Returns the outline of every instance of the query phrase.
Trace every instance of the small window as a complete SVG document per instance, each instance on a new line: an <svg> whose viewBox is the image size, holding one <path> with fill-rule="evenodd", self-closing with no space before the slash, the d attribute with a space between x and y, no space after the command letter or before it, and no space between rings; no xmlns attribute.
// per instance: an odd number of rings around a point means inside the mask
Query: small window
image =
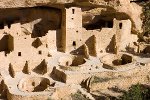
<svg viewBox="0 0 150 100"><path fill-rule="evenodd" d="M76 42L74 40L72 45L75 46L76 46Z"/></svg>
<svg viewBox="0 0 150 100"><path fill-rule="evenodd" d="M32 82L32 86L35 86L35 82Z"/></svg>
<svg viewBox="0 0 150 100"><path fill-rule="evenodd" d="M119 28L122 29L122 23L119 23Z"/></svg>
<svg viewBox="0 0 150 100"><path fill-rule="evenodd" d="M48 48L48 44L46 44L46 48Z"/></svg>
<svg viewBox="0 0 150 100"><path fill-rule="evenodd" d="M72 14L76 13L75 12L75 9L72 9Z"/></svg>
<svg viewBox="0 0 150 100"><path fill-rule="evenodd" d="M66 65L67 66L69 66L69 62L67 60Z"/></svg>
<svg viewBox="0 0 150 100"><path fill-rule="evenodd" d="M73 20L74 20L74 18L70 18Z"/></svg>
<svg viewBox="0 0 150 100"><path fill-rule="evenodd" d="M21 52L18 52L18 56L21 56Z"/></svg>
<svg viewBox="0 0 150 100"><path fill-rule="evenodd" d="M41 55L42 53L42 51L37 52Z"/></svg>

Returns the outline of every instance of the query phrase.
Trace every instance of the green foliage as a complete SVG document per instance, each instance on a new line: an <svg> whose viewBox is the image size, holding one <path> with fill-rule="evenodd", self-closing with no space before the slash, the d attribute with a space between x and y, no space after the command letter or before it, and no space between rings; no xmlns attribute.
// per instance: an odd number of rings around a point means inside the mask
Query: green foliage
<svg viewBox="0 0 150 100"><path fill-rule="evenodd" d="M146 1L148 2L142 2L141 4L143 7L143 24L144 34L142 35L149 37L150 37L150 1Z"/></svg>
<svg viewBox="0 0 150 100"><path fill-rule="evenodd" d="M150 98L150 89L144 86L145 85L136 84L138 85L134 85L129 88L129 91L123 93L123 96L120 97L120 100L149 100Z"/></svg>
<svg viewBox="0 0 150 100"><path fill-rule="evenodd" d="M87 98L78 90L76 93L71 95L72 99L73 100L91 100Z"/></svg>

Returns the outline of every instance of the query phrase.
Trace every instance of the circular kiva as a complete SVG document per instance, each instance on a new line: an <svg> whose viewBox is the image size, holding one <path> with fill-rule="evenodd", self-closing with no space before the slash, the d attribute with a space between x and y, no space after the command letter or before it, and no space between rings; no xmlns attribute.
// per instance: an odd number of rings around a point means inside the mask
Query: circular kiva
<svg viewBox="0 0 150 100"><path fill-rule="evenodd" d="M41 92L47 89L50 85L50 80L46 78L42 77L26 77L28 78L24 78L19 82L18 87L20 91L27 92Z"/></svg>
<svg viewBox="0 0 150 100"><path fill-rule="evenodd" d="M71 57L67 56L69 57L61 57L59 60L59 64L61 69L68 70L76 70L80 69L82 65L86 63L86 59L85 61L84 57L80 56L75 56Z"/></svg>
<svg viewBox="0 0 150 100"><path fill-rule="evenodd" d="M103 68L114 70L121 69L121 68L130 67L130 64L132 66L134 64L135 60L132 55L124 53L121 53L117 55L113 54L106 55L101 58L101 60L103 64Z"/></svg>

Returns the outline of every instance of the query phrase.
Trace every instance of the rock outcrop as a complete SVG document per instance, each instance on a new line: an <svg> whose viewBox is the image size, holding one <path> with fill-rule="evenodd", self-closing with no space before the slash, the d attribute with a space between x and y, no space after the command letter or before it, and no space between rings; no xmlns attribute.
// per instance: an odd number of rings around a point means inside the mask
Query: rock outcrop
<svg viewBox="0 0 150 100"><path fill-rule="evenodd" d="M63 7L68 5L81 6L84 8L85 8L85 13L86 19L90 19L89 20L93 18L93 15L100 15L102 13L107 14L109 13L107 12L112 12L108 14L111 14L110 16L120 18L124 17L125 19L130 18L132 22L133 27L132 28L132 32L137 33L141 33L142 31L142 21L140 17L142 12L142 7L141 7L137 4L133 2L134 3L130 3L130 0L18 0L0 0L0 8L14 8L27 7L44 6L54 7L59 8L63 8ZM103 8L98 8L96 7L101 7ZM89 14L87 13L90 13L90 16L88 16ZM89 9L90 8L92 9ZM89 12L86 12L87 11ZM91 18L88 18L89 17Z"/></svg>

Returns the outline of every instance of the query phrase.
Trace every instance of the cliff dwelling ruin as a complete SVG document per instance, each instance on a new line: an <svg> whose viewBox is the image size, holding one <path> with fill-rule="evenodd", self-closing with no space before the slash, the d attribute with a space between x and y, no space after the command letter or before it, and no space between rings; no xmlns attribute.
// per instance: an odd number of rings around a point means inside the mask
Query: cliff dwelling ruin
<svg viewBox="0 0 150 100"><path fill-rule="evenodd" d="M116 86L122 89L128 89L132 84L141 83L145 84L149 82L150 62L150 43L139 42L139 37L142 32L142 20L140 16L142 13L142 8L138 3L142 1L134 0L63 0L57 0L54 2L46 0L36 1L23 0L19 3L15 0L11 2L7 1L0 1L0 23L0 74L1 78L0 91L0 98L3 100L7 99L10 100L78 100L72 98L72 94L79 92L85 99L83 100L102 100L100 99L96 99L97 96L101 96L106 93L116 97L120 95L107 89ZM98 77L99 83L95 82L94 77ZM107 78L109 80L102 81Z"/></svg>

